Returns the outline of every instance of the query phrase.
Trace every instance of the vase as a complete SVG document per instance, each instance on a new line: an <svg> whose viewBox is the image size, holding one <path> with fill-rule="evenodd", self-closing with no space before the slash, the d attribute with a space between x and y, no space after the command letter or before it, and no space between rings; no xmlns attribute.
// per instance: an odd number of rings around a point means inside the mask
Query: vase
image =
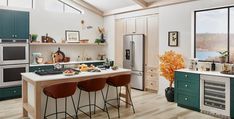
<svg viewBox="0 0 234 119"><path fill-rule="evenodd" d="M165 95L168 102L174 102L174 88L170 87L169 87L165 89Z"/></svg>
<svg viewBox="0 0 234 119"><path fill-rule="evenodd" d="M219 57L220 61L220 63L225 63L227 58L225 57Z"/></svg>
<svg viewBox="0 0 234 119"><path fill-rule="evenodd" d="M104 34L101 34L101 38L99 39L101 39L101 43L105 43Z"/></svg>

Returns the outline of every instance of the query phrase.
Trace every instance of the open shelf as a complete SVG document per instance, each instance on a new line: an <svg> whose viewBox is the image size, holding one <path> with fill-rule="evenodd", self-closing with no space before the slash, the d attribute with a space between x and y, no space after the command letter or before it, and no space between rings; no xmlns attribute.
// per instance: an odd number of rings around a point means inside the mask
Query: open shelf
<svg viewBox="0 0 234 119"><path fill-rule="evenodd" d="M30 43L30 46L104 46L107 44L105 43L98 43L100 44L94 43Z"/></svg>

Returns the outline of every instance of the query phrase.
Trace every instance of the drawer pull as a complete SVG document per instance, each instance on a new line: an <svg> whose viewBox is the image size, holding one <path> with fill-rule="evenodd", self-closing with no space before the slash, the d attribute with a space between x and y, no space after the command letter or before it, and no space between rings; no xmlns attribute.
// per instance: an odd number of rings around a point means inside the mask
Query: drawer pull
<svg viewBox="0 0 234 119"><path fill-rule="evenodd" d="M189 75L185 75L186 79L188 76Z"/></svg>
<svg viewBox="0 0 234 119"><path fill-rule="evenodd" d="M18 92L14 90L13 93L14 93Z"/></svg>
<svg viewBox="0 0 234 119"><path fill-rule="evenodd" d="M188 85L185 85L185 87L188 87Z"/></svg>
<svg viewBox="0 0 234 119"><path fill-rule="evenodd" d="M185 98L186 102L188 99L189 98Z"/></svg>

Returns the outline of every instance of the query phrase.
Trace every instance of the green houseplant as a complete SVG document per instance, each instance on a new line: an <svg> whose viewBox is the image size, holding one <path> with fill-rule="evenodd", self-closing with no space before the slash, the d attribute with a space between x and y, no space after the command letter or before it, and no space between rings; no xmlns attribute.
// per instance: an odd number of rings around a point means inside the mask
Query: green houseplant
<svg viewBox="0 0 234 119"><path fill-rule="evenodd" d="M35 42L37 39L38 35L36 34L32 34L31 36L32 42Z"/></svg>

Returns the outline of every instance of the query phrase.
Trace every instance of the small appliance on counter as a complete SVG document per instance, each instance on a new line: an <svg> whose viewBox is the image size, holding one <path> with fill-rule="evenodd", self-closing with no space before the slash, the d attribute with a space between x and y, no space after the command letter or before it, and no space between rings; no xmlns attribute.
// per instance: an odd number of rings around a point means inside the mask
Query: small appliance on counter
<svg viewBox="0 0 234 119"><path fill-rule="evenodd" d="M56 42L52 37L48 36L48 32L46 35L47 36L42 36L41 38L41 42L44 43L56 43Z"/></svg>
<svg viewBox="0 0 234 119"><path fill-rule="evenodd" d="M32 56L33 60L32 64L40 64L44 61L40 61L42 60L41 57L42 59L42 54L40 53L32 53Z"/></svg>
<svg viewBox="0 0 234 119"><path fill-rule="evenodd" d="M195 58L191 58L189 61L189 69L191 70L195 70L193 71L198 70L197 64L198 66L198 60Z"/></svg>

